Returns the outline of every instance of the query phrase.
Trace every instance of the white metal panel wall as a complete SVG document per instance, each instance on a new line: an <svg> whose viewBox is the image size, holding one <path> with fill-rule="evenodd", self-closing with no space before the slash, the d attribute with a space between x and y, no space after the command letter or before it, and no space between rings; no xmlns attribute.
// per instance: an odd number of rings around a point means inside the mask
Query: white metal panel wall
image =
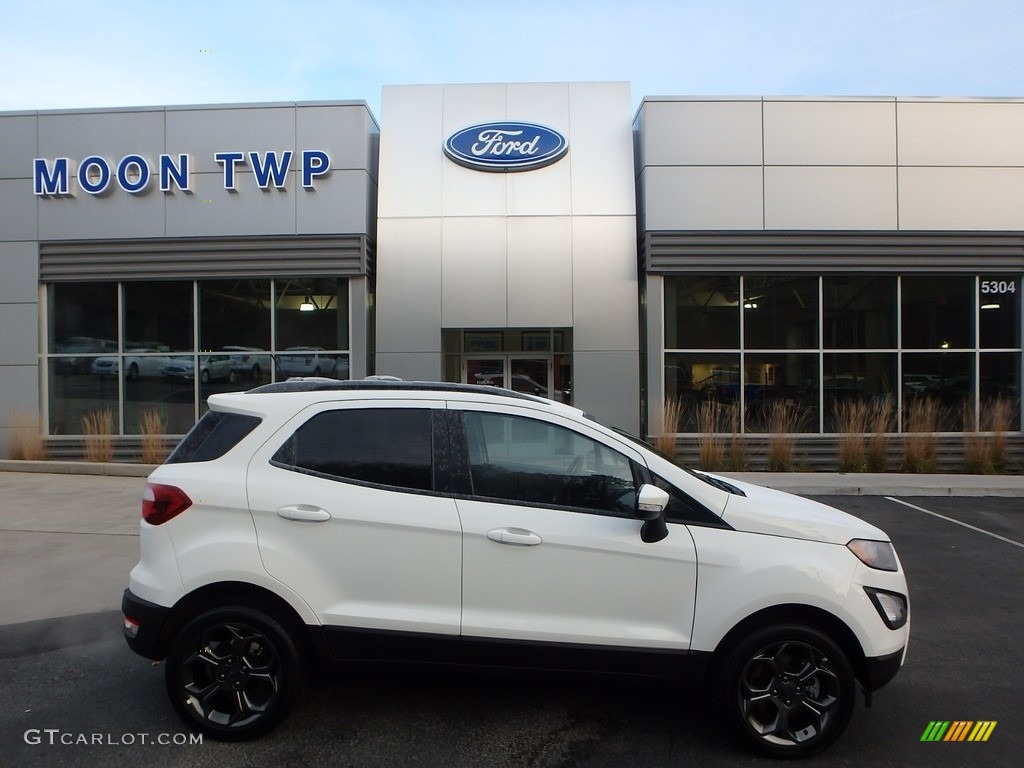
<svg viewBox="0 0 1024 768"><path fill-rule="evenodd" d="M1024 100L979 101L907 100L898 100L897 111L899 130L899 160L902 165L958 166L1024 166Z"/></svg>
<svg viewBox="0 0 1024 768"><path fill-rule="evenodd" d="M475 327L480 328L503 327L507 321L507 252L505 219L498 217L447 217L442 220L441 257L441 291L442 301L441 326L451 328Z"/></svg>
<svg viewBox="0 0 1024 768"><path fill-rule="evenodd" d="M21 411L31 417L39 412L39 377L38 354L39 344L37 204L32 192L31 159L37 156L37 116L33 114L0 115L0 253L0 457L6 457L16 418Z"/></svg>
<svg viewBox="0 0 1024 768"><path fill-rule="evenodd" d="M628 83L544 83L385 87L383 93L378 215L377 346L378 370L405 376L440 370L440 328L574 327L574 351L615 352L614 366L638 357L636 246L633 152ZM441 148L447 136L469 125L504 120L534 122L551 127L568 137L568 156L546 167L519 173L491 173L465 168L446 159ZM574 369L574 391L591 394L577 403L635 429L638 419L636 406L622 408L620 401L636 404L639 394L636 363L625 374L604 372L594 363ZM617 381L614 397L606 383Z"/></svg>
<svg viewBox="0 0 1024 768"><path fill-rule="evenodd" d="M641 140L641 161L644 166L739 165L760 166L762 162L761 99L719 100L706 100L697 98L692 100L645 100L641 108L644 118Z"/></svg>
<svg viewBox="0 0 1024 768"><path fill-rule="evenodd" d="M1024 100L855 98L746 100L660 97L644 100L634 123L638 138L640 217L644 231L756 229L773 230L1024 230L1024 206L1020 206L1024 160ZM761 187L761 216L755 215L757 188Z"/></svg>
<svg viewBox="0 0 1024 768"><path fill-rule="evenodd" d="M676 167L646 166L638 182L642 190L641 196L644 201L643 227L648 231L683 229L735 229L739 230L762 229L764 225L763 174L760 166L698 166Z"/></svg>
<svg viewBox="0 0 1024 768"><path fill-rule="evenodd" d="M516 217L507 219L507 250L508 311L507 322L510 327L571 327L573 323L573 243L571 219L563 216L539 217Z"/></svg>
<svg viewBox="0 0 1024 768"><path fill-rule="evenodd" d="M765 101L763 107L764 143L764 160L766 165L803 165L826 166L872 165L893 166L896 161L896 123L895 104L891 98L874 101L835 100L829 101Z"/></svg>
<svg viewBox="0 0 1024 768"><path fill-rule="evenodd" d="M1024 167L900 167L899 172L899 203L901 228L911 230L1024 230Z"/></svg>
<svg viewBox="0 0 1024 768"><path fill-rule="evenodd" d="M766 229L808 229L865 230L895 229L897 225L896 185L896 170L894 166L867 167L767 166L764 171L764 216Z"/></svg>

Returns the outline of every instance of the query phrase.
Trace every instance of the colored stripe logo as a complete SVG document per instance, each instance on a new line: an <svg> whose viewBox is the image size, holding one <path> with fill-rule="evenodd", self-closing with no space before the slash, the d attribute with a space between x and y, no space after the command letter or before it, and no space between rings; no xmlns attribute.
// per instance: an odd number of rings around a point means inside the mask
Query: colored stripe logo
<svg viewBox="0 0 1024 768"><path fill-rule="evenodd" d="M926 742L937 742L941 741L954 742L961 742L966 741L977 742L988 741L998 721L930 721L919 741Z"/></svg>

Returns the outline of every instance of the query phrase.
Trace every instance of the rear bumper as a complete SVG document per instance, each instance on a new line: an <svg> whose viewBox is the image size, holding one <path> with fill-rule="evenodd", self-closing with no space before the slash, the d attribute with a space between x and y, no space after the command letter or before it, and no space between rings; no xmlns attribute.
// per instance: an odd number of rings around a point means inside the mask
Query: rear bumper
<svg viewBox="0 0 1024 768"><path fill-rule="evenodd" d="M167 652L166 645L163 641L164 629L171 609L150 602L137 597L127 588L122 597L122 612L125 618L124 632L127 643L132 650L142 656L156 660L164 659Z"/></svg>

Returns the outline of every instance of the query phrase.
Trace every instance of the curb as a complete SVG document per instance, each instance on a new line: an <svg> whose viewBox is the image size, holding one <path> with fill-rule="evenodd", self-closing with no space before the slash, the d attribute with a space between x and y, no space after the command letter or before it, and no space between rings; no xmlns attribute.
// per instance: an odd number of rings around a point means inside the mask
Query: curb
<svg viewBox="0 0 1024 768"><path fill-rule="evenodd" d="M147 477L158 465L132 463L64 461L37 461L15 460L0 460L0 471L32 473L64 474L125 477Z"/></svg>

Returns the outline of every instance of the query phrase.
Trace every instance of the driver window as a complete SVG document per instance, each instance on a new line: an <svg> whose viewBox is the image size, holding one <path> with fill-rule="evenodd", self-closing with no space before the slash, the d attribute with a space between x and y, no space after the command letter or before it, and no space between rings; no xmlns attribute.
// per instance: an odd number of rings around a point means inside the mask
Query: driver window
<svg viewBox="0 0 1024 768"><path fill-rule="evenodd" d="M629 459L605 445L565 428L529 418L477 412L463 412L471 471L472 495L506 502L574 507L632 517L637 492Z"/></svg>

